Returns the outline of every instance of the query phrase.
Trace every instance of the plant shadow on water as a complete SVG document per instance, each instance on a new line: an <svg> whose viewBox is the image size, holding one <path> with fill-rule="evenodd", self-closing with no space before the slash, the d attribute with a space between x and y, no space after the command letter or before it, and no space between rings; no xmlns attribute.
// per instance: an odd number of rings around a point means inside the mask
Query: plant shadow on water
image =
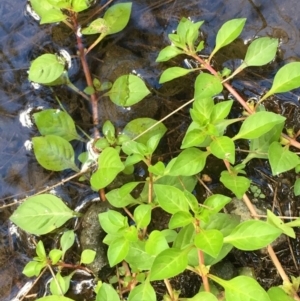
<svg viewBox="0 0 300 301"><path fill-rule="evenodd" d="M208 54L212 51L215 42L214 38L221 25L229 19L243 17L247 18L246 26L240 38L233 46L225 47L216 57L214 63L218 66L232 67L245 54L245 43L257 36L267 36L280 38L280 50L274 62L264 67L251 68L232 81L232 85L246 98L256 97L271 87L270 79L283 64L300 58L300 20L298 16L300 4L295 0L286 3L277 0L269 1L253 1L249 0L207 1L166 1L165 5L157 1L136 0L133 5L133 12L128 26L119 34L110 38L100 47L91 53L90 62L93 74L102 80L111 76L108 69L102 70L101 63L117 65L116 61L108 55L112 48L117 49L115 56L123 63L120 73L128 73L130 68L140 74L152 89L152 97L159 106L150 114L163 117L184 102L192 98L193 76L160 86L158 82L159 74L167 67L155 62L158 52L168 44L168 34L176 29L179 20L184 16L196 21L203 20L202 33L206 39ZM28 80L29 62L40 54L60 50L62 46L72 53L72 76L78 87L84 87L84 80L80 74L76 57L76 48L70 33L60 25L58 30L51 25L40 26L29 14L26 9L27 2L18 0L2 0L0 4L1 77L0 88L0 205L4 206L53 184L68 176L68 172L56 174L48 172L38 165L31 151L25 148L25 142L35 136L38 131L33 127L26 127L23 117L25 111L31 108L56 108L57 104L53 93L46 87L35 89ZM262 189L267 197L262 206L269 208L273 206L285 216L298 216L298 197L293 196L291 186L296 176L291 172L285 173L280 177L272 177L269 166L263 160L253 160L247 167L248 174L252 181ZM264 255L252 252L247 254L243 252L231 258L236 266L253 266L257 277L265 288L277 284L281 280L275 275L276 271L271 269L272 265ZM284 115L289 125L295 127L296 131L300 130L298 95L300 91L296 90L269 99L265 104L268 109ZM162 152L163 160L169 160L174 151L178 150L185 131L190 122L187 109L183 109L165 123L169 130ZM85 100L65 89L55 88L55 93L61 100L77 123L85 130L90 130L91 118L88 105ZM26 283L20 275L23 267L18 264L12 267L0 261L1 276L9 274L9 278L0 277L0 286L11 291L0 292L1 300L11 300L19 289ZM291 274L298 276L299 255L299 236L293 241L281 245L278 254L285 268ZM69 182L59 188L58 194L74 209L82 203L81 195L86 195L89 187L75 182ZM1 231L11 231L13 239L18 242L14 244L16 256L25 257L32 253L32 246L21 248L28 238L12 232L12 227L7 220L14 207L1 209ZM219 182L219 172L215 162L209 162L204 172L211 177L208 187L214 192L225 191ZM124 111L111 116L113 108L101 107L102 111L110 113L109 117L104 114L103 118L113 119L117 123L123 124ZM202 187L197 187L198 199L204 199L207 195ZM125 67L124 52L132 65ZM231 114L240 114L240 108L236 105ZM8 254L6 243L0 242ZM293 263L291 251L295 259ZM144 107L138 113L145 111ZM107 1L100 1L102 5ZM244 157L242 151L239 156ZM78 148L83 146L79 143Z"/></svg>

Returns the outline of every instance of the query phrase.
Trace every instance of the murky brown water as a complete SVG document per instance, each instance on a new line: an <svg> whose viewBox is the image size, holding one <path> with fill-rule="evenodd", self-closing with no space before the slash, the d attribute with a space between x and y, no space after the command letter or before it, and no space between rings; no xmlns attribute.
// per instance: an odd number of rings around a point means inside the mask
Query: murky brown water
<svg viewBox="0 0 300 301"><path fill-rule="evenodd" d="M180 0L166 1L163 6L160 1L135 0L133 4L133 13L129 24L123 32L111 37L99 48L91 53L89 60L93 74L104 79L106 74L99 74L101 60L105 54L116 43L132 53L132 68L142 75L149 86L162 92L156 100L162 107L161 115L165 112L165 107L177 106L177 102L188 100L192 94L192 79L187 79L182 89L177 90L170 84L166 90L157 83L159 75L169 64L158 64L154 61L159 51L168 44L167 34L176 28L179 20L184 16L196 21L205 20L202 30L206 40L207 54L213 49L216 32L225 21L233 18L246 17L247 22L240 39L232 46L221 51L217 58L218 65L234 66L236 58L242 58L245 52L244 43L258 36L268 36L280 38L280 49L277 60L265 68L251 68L232 83L244 96L250 97L261 93L270 86L270 79L282 64L300 59L300 3L296 0L283 1L277 0L195 0L190 1ZM73 44L71 34L60 25L56 28L48 25L40 26L26 11L26 0L0 0L0 72L1 76L0 87L0 206L10 203L16 198L22 198L58 181L69 173L59 174L46 172L38 166L31 152L24 147L24 142L37 134L36 129L24 127L20 121L20 114L30 107L56 108L57 104L52 93L48 88L34 89L27 79L27 72L30 61L42 53L56 51L64 47L72 56L76 56L76 48ZM88 130L90 121L88 104L77 96L68 91L57 91L79 125ZM300 90L280 95L269 106L289 115L299 127L298 98ZM80 189L84 191L88 188L72 182L59 190L60 193L73 208L80 202L80 197L74 193ZM9 284L5 284L13 293L0 294L2 300L11 300L15 293L15 289L23 286L25 280L19 281L22 277L16 276ZM72 78L80 87L84 87L82 78L76 57L73 58ZM268 184L261 179L261 170L269 173L265 164L254 166L253 178L264 185ZM0 227L6 231L10 228L7 219L12 209L1 209ZM15 249L21 257L31 252L25 249L20 249L18 241L22 240L12 233ZM288 196L290 204L296 208L296 200L290 196L289 186L284 182L282 187L287 187L281 198ZM180 125L183 119L178 114L178 120L173 120L174 126ZM2 278L0 278L0 286L4 285ZM1 246L7 248L5 243L1 242ZM21 272L19 265L16 271ZM103 64L111 62L104 60ZM107 1L98 1L103 4Z"/></svg>

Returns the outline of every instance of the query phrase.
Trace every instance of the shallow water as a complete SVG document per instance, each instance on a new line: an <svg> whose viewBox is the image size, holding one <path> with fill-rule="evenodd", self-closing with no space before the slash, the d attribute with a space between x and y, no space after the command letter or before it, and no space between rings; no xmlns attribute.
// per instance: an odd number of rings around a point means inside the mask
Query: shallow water
<svg viewBox="0 0 300 301"><path fill-rule="evenodd" d="M189 17L195 21L204 20L205 22L201 29L206 39L206 54L213 49L216 32L224 22L232 18L247 17L247 22L244 30L234 47L227 47L217 55L217 64L231 66L235 63L235 58L242 58L245 52L245 43L260 35L280 38L280 47L276 61L264 68L253 68L244 73L232 83L244 96L248 97L257 96L271 86L270 81L277 69L285 63L300 60L300 20L298 16L300 9L300 3L296 0L285 1L275 0L240 0L166 1L163 6L160 1L135 0L133 4L133 13L129 24L123 32L108 38L101 47L91 53L90 58L93 73L97 76L99 62L104 54L116 43L130 51L142 64L135 65L134 58L132 68L142 75L149 86L157 90L164 89L158 83L158 76L169 64L158 64L154 61L159 51L168 44L167 35L174 30L182 17ZM32 18L26 10L27 1L22 0L0 0L0 70L1 74L0 95L0 206L10 203L16 198L22 198L60 180L63 175L47 172L38 166L31 151L24 147L25 142L38 133L34 127L24 127L20 121L20 114L31 107L57 108L57 104L51 91L47 88L35 89L27 80L27 71L31 60L43 53L56 51L64 47L72 56L76 56L76 48L72 41L71 33L60 25L58 30L48 25L39 26L38 22ZM88 130L89 116L88 105L65 89L63 95L67 106L78 123ZM283 111L291 110L297 112L299 90L276 96L276 105ZM78 186L75 182L60 188L60 193L73 208L80 202L78 195L72 199L68 193L81 189L85 191L86 187ZM176 105L178 101L184 101L190 99L189 93L173 92L168 94L164 91L166 97ZM80 87L84 86L76 58L73 58L72 77ZM3 229L8 229L7 219L11 209L2 209L0 222ZM26 254L28 250L21 251L15 242L15 248L22 255ZM191 81L187 80L185 87L191 86ZM8 296L2 300L10 300L12 296ZM62 39L58 38L61 29ZM296 113L295 120L299 119ZM82 109L87 112L82 114Z"/></svg>

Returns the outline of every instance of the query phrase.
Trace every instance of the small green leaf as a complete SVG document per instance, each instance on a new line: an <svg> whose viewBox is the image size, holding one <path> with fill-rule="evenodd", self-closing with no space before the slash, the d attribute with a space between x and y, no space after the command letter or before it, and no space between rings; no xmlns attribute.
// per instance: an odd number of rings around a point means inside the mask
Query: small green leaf
<svg viewBox="0 0 300 301"><path fill-rule="evenodd" d="M206 125L212 113L214 106L214 102L212 98L210 97L206 98L201 98L195 99L193 105L193 109L189 111L193 120L199 123L199 125Z"/></svg>
<svg viewBox="0 0 300 301"><path fill-rule="evenodd" d="M146 86L142 79L137 76L132 74L122 75L114 82L112 87L110 91L105 94L105 96L109 96L112 102L120 106L131 106L137 103L147 96L150 92Z"/></svg>
<svg viewBox="0 0 300 301"><path fill-rule="evenodd" d="M272 225L276 227L282 231L285 234L290 237L295 238L295 233L293 229L289 226L284 223L281 219L269 210L267 210L267 222Z"/></svg>
<svg viewBox="0 0 300 301"><path fill-rule="evenodd" d="M130 292L128 297L128 301L156 301L156 294L154 289L149 282L146 281L146 282L134 287Z"/></svg>
<svg viewBox="0 0 300 301"><path fill-rule="evenodd" d="M265 65L272 61L275 57L278 45L278 39L271 38L267 37L263 37L257 39L252 42L248 48L244 61L240 67L239 68L239 69L243 69L250 66L260 66Z"/></svg>
<svg viewBox="0 0 300 301"><path fill-rule="evenodd" d="M76 214L64 204L61 199L53 195L49 194L42 194L27 198L14 212L10 219L14 223L23 230L33 234L40 235L46 234L61 226Z"/></svg>
<svg viewBox="0 0 300 301"><path fill-rule="evenodd" d="M172 215L172 216L169 222L169 226L168 224L169 229L175 229L181 227L183 227L191 223L194 219L192 215L188 212L183 211L179 211Z"/></svg>
<svg viewBox="0 0 300 301"><path fill-rule="evenodd" d="M78 12L80 12L87 9L88 8L89 8L91 2L90 2L86 0L72 0L72 7L73 11Z"/></svg>
<svg viewBox="0 0 300 301"><path fill-rule="evenodd" d="M235 147L234 143L229 137L225 136L220 136L222 137L216 137L210 145L210 150L214 156L215 156L220 159L226 160L233 164L235 163Z"/></svg>
<svg viewBox="0 0 300 301"><path fill-rule="evenodd" d="M196 70L198 69L187 69L179 67L170 67L164 71L160 77L159 82L161 84L172 80L176 78L181 77L187 74Z"/></svg>
<svg viewBox="0 0 300 301"><path fill-rule="evenodd" d="M280 143L275 141L270 145L268 154L273 176L274 175L277 175L281 173L285 172L294 168L299 164L299 158L296 154L292 152L286 147L282 147Z"/></svg>
<svg viewBox="0 0 300 301"><path fill-rule="evenodd" d="M162 280L166 278L170 278L175 276L181 273L187 268L188 262L187 251L174 248L170 248L163 251L156 257L153 263L150 274L150 281L158 280Z"/></svg>
<svg viewBox="0 0 300 301"><path fill-rule="evenodd" d="M106 195L106 197L109 203L113 206L117 208L122 208L127 206L131 204L135 204L136 202L136 200L131 196L130 192L127 194L125 194L121 193L121 188L120 188L109 191Z"/></svg>
<svg viewBox="0 0 300 301"><path fill-rule="evenodd" d="M167 241L165 237L160 231L156 230L155 230L151 232L145 245L145 250L148 254L153 255L157 255L161 252L169 248Z"/></svg>
<svg viewBox="0 0 300 301"><path fill-rule="evenodd" d="M227 117L231 110L232 104L233 104L233 100L226 100L228 101L223 101L214 105L211 115L210 120L213 123L217 121L222 120Z"/></svg>
<svg viewBox="0 0 300 301"><path fill-rule="evenodd" d="M201 229L200 233L197 233L194 239L194 242L197 248L198 248L204 252L215 258L217 257L221 250L223 245L223 236L221 232L217 230L211 229L213 230L205 230Z"/></svg>
<svg viewBox="0 0 300 301"><path fill-rule="evenodd" d="M80 262L82 264L89 264L93 262L95 258L96 254L96 252L94 250L86 249L81 253L81 257Z"/></svg>
<svg viewBox="0 0 300 301"><path fill-rule="evenodd" d="M246 21L246 18L241 18L239 19L234 19L230 20L223 24L219 31L218 32L216 38L216 45L213 51L210 56L210 60L216 52L221 48L231 43L232 42L239 36L243 29Z"/></svg>
<svg viewBox="0 0 300 301"><path fill-rule="evenodd" d="M119 295L118 294L114 288L109 284L103 282L99 290L98 291L96 298L96 301L120 301ZM46 300L44 301L48 301L50 300ZM56 300L52 300L50 301L54 301Z"/></svg>
<svg viewBox="0 0 300 301"><path fill-rule="evenodd" d="M271 300L272 301L294 301L294 299L287 294L282 288L278 287L271 287L267 292Z"/></svg>
<svg viewBox="0 0 300 301"><path fill-rule="evenodd" d="M280 124L284 122L286 118L272 112L261 111L251 115L251 116L247 117L247 118L243 123L238 134L232 138L234 139L232 140L243 139L252 139L257 138L261 136L271 130L275 125Z"/></svg>
<svg viewBox="0 0 300 301"><path fill-rule="evenodd" d="M197 76L195 83L195 89L194 96L195 100L200 100L204 98L210 98L220 93L223 89L222 83L221 82L218 78L212 75L206 73L202 73Z"/></svg>
<svg viewBox="0 0 300 301"><path fill-rule="evenodd" d="M167 61L172 58L176 56L184 53L185 52L181 50L174 46L168 46L161 50L156 60L156 62L162 62Z"/></svg>
<svg viewBox="0 0 300 301"><path fill-rule="evenodd" d="M81 30L81 33L85 35L89 35L99 33L108 34L109 30L109 25L106 21L106 20L102 18L97 18L99 19L94 20L89 26Z"/></svg>
<svg viewBox="0 0 300 301"><path fill-rule="evenodd" d="M193 298L188 298L187 301L218 301L217 297L211 293L209 292L203 292L205 291L197 293L195 296L191 297Z"/></svg>
<svg viewBox="0 0 300 301"><path fill-rule="evenodd" d="M151 220L151 218L152 206L149 204L142 204L138 206L137 206L134 211L134 218L137 228L144 228L148 226Z"/></svg>
<svg viewBox="0 0 300 301"><path fill-rule="evenodd" d="M29 80L37 83L44 84L50 83L53 82L61 76L64 71L65 67L65 63L61 57L60 59L57 55L53 54L45 54L40 56L32 62L29 71Z"/></svg>
<svg viewBox="0 0 300 301"><path fill-rule="evenodd" d="M293 189L295 196L299 196L300 194L300 178L299 178L295 181L294 185L294 189Z"/></svg>
<svg viewBox="0 0 300 301"><path fill-rule="evenodd" d="M49 253L49 258L50 258L53 265L55 265L61 258L63 253L62 250L56 249L52 249Z"/></svg>
<svg viewBox="0 0 300 301"><path fill-rule="evenodd" d="M110 267L111 266L112 267L119 263L127 256L129 249L129 241L123 237L118 237L110 244L108 250L107 255Z"/></svg>
<svg viewBox="0 0 300 301"><path fill-rule="evenodd" d="M90 181L93 188L93 189L98 190L103 188L110 184L115 178L119 172L120 172L124 169L124 165L120 159L119 152L118 154L117 150L111 147L107 147L109 148L105 148L99 156L98 161L98 168L96 172L92 174Z"/></svg>
<svg viewBox="0 0 300 301"><path fill-rule="evenodd" d="M41 240L37 243L36 248L36 253L40 261L42 261L46 259L47 258L46 253L43 242Z"/></svg>
<svg viewBox="0 0 300 301"><path fill-rule="evenodd" d="M248 178L227 172L228 171L223 171L221 174L220 180L223 184L223 185L234 193L238 198L242 198L243 194L247 191L250 186L251 181Z"/></svg>
<svg viewBox="0 0 300 301"><path fill-rule="evenodd" d="M50 283L50 288L51 294L60 296L64 294L68 291L70 285L70 281L72 276L72 274L63 278L60 273L59 271L55 276L55 280L53 277Z"/></svg>
<svg viewBox="0 0 300 301"><path fill-rule="evenodd" d="M44 262L31 261L27 263L22 272L25 276L30 277L36 276L36 277L40 275L42 269L47 266L47 262L46 261Z"/></svg>
<svg viewBox="0 0 300 301"><path fill-rule="evenodd" d="M260 249L265 247L274 241L282 232L282 231L266 222L261 221L257 220L250 220L241 223L234 229L230 235L224 238L224 243L229 243L241 250L250 251Z"/></svg>
<svg viewBox="0 0 300 301"><path fill-rule="evenodd" d="M154 174L155 175L163 176L165 172L165 166L163 162L159 161L154 165L150 165L148 168L148 170L149 172Z"/></svg>
<svg viewBox="0 0 300 301"><path fill-rule="evenodd" d="M127 218L117 211L111 210L108 211L103 213L98 214L100 224L104 231L109 234L114 234L118 233L121 229L124 229L128 227L128 225Z"/></svg>
<svg viewBox="0 0 300 301"><path fill-rule="evenodd" d="M69 230L64 232L60 239L60 243L63 254L65 254L68 249L74 244L75 240L75 235L73 230Z"/></svg>
<svg viewBox="0 0 300 301"><path fill-rule="evenodd" d="M49 110L44 110L40 112L32 114L41 136L42 135L54 135L59 136L63 138L68 141L70 141L79 137L76 131L75 124L73 120L68 113L59 110L51 109L47 109Z"/></svg>
<svg viewBox="0 0 300 301"><path fill-rule="evenodd" d="M189 212L189 207L185 197L182 191L175 187L167 185L155 184L154 185L154 191L156 195L157 201L162 208L167 212L173 214L179 211Z"/></svg>
<svg viewBox="0 0 300 301"><path fill-rule="evenodd" d="M37 160L41 166L48 170L55 171L61 171L67 169L72 169L76 171L78 170L74 162L75 158L74 157L74 151L70 143L66 140L58 136L52 135L47 135L43 137L34 137L32 138L34 153Z"/></svg>

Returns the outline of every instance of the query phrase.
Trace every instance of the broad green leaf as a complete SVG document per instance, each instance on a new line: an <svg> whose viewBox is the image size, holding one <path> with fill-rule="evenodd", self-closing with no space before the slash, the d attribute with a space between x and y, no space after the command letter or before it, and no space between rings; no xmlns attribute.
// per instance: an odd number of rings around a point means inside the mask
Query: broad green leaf
<svg viewBox="0 0 300 301"><path fill-rule="evenodd" d="M145 245L145 250L148 254L153 255L157 255L161 252L169 248L167 241L165 237L160 231L156 230L155 230L151 232Z"/></svg>
<svg viewBox="0 0 300 301"><path fill-rule="evenodd" d="M138 206L137 206L134 211L134 218L137 228L144 228L148 226L151 220L151 218L152 206L149 204L142 204Z"/></svg>
<svg viewBox="0 0 300 301"><path fill-rule="evenodd" d="M150 140L152 136L160 135L161 138L164 135L167 130L167 129L163 123L157 123L157 121L153 119L149 118L137 118L127 124L123 130L123 133L127 135L132 139L133 139L142 133L146 130L153 126L154 126L154 127L146 133L136 139L136 141L145 145L147 145L148 140Z"/></svg>
<svg viewBox="0 0 300 301"><path fill-rule="evenodd" d="M151 268L150 275L150 281L158 280L162 280L166 278L170 278L175 276L183 272L186 268L188 264L187 250L182 250L174 248L170 248L163 251L156 257Z"/></svg>
<svg viewBox="0 0 300 301"><path fill-rule="evenodd" d="M295 196L299 196L300 194L300 178L299 178L295 181L293 190L295 195Z"/></svg>
<svg viewBox="0 0 300 301"><path fill-rule="evenodd" d="M121 229L124 229L128 227L128 225L127 218L120 213L116 211L112 210L109 210L109 211L101 213L98 215L100 224L104 231L109 234L114 234L118 233Z"/></svg>
<svg viewBox="0 0 300 301"><path fill-rule="evenodd" d="M161 133L157 133L157 134L152 136L147 142L147 147L148 153L153 154L157 147L160 141L162 136Z"/></svg>
<svg viewBox="0 0 300 301"><path fill-rule="evenodd" d="M194 242L197 248L198 248L204 252L215 258L217 257L223 245L223 236L221 232L217 230L211 229L213 230L206 230L202 229L194 238Z"/></svg>
<svg viewBox="0 0 300 301"><path fill-rule="evenodd" d="M98 291L96 298L96 301L120 301L119 295L118 294L114 288L109 284L103 282L99 290ZM54 300L50 300L51 301L56 301ZM45 301L49 301L49 300L45 300ZM60 301L59 299L58 301Z"/></svg>
<svg viewBox="0 0 300 301"><path fill-rule="evenodd" d="M282 93L290 91L299 87L300 87L300 62L292 62L290 63L285 65L281 68L279 70L276 74L274 79L273 84L269 92L267 92L265 96L262 98L264 99L273 94L278 93Z"/></svg>
<svg viewBox="0 0 300 301"><path fill-rule="evenodd" d="M234 143L229 137L225 136L220 136L222 137L216 137L212 142L210 145L210 150L214 156L220 159L226 160L233 164L235 163L235 147Z"/></svg>
<svg viewBox="0 0 300 301"><path fill-rule="evenodd" d="M128 2L124 3L120 3L112 5L105 13L103 17L103 19L107 22L108 26L108 30L107 35L114 34L118 32L119 32L125 28L129 20L131 12L132 4L131 2Z"/></svg>
<svg viewBox="0 0 300 301"><path fill-rule="evenodd" d="M174 46L168 46L164 48L160 51L160 52L156 60L156 62L162 62L167 61L172 58L180 54L182 54L185 52L181 50Z"/></svg>
<svg viewBox="0 0 300 301"><path fill-rule="evenodd" d="M176 78L181 77L187 74L196 70L198 69L187 69L179 67L171 67L167 69L161 74L159 81L160 84L170 81Z"/></svg>
<svg viewBox="0 0 300 301"><path fill-rule="evenodd" d="M218 32L216 38L216 45L211 55L210 56L211 59L215 53L221 48L231 43L232 42L239 36L243 29L246 21L246 18L241 18L239 19L234 19L230 20L223 24L219 31Z"/></svg>
<svg viewBox="0 0 300 301"><path fill-rule="evenodd" d="M42 194L27 198L14 212L10 218L10 220L23 230L36 235L41 235L46 234L50 232L63 225L67 221L77 214L75 213L64 204L62 200L55 196L50 194Z"/></svg>
<svg viewBox="0 0 300 301"><path fill-rule="evenodd" d="M35 83L45 84L53 82L61 76L64 71L65 67L65 63L63 59L60 57L54 54L45 54L40 56L32 62L29 70L29 74L28 76L30 81L37 82Z"/></svg>
<svg viewBox="0 0 300 301"><path fill-rule="evenodd" d="M180 177L164 176L163 176L154 183L159 184L160 184L172 186L177 188L181 190L186 190L190 192L194 189L197 182L197 181L196 177L192 176L185 177L185 176Z"/></svg>
<svg viewBox="0 0 300 301"><path fill-rule="evenodd" d="M195 229L193 225L194 224L189 224L181 229L176 237L172 247L175 248L179 249L183 249L190 245L194 243Z"/></svg>
<svg viewBox="0 0 300 301"><path fill-rule="evenodd" d="M73 230L69 230L65 232L64 232L60 239L60 243L63 254L65 254L68 249L74 244L75 240L75 235Z"/></svg>
<svg viewBox="0 0 300 301"><path fill-rule="evenodd" d="M117 208L122 208L127 206L130 204L135 204L136 202L136 200L132 197L130 193L129 193L125 195L120 193L121 188L120 188L109 191L106 195L106 197L109 203L113 206Z"/></svg>
<svg viewBox="0 0 300 301"><path fill-rule="evenodd" d="M179 211L189 212L189 207L187 202L182 191L175 187L167 185L154 184L153 186L157 201L162 208L164 210L169 213L173 214Z"/></svg>
<svg viewBox="0 0 300 301"><path fill-rule="evenodd" d="M148 168L149 173L153 173L155 175L163 176L165 172L165 166L163 162L159 161L153 165L150 165Z"/></svg>
<svg viewBox="0 0 300 301"><path fill-rule="evenodd" d="M89 9L90 3L90 2L86 0L72 0L72 9L76 12L80 12L87 9L88 7Z"/></svg>
<svg viewBox="0 0 300 301"><path fill-rule="evenodd" d="M251 116L247 117L247 118L243 123L238 134L232 138L234 139L232 140L243 139L254 139L259 137L271 130L275 125L280 124L284 122L286 118L277 114L276 114L272 112L262 111L251 115Z"/></svg>
<svg viewBox="0 0 300 301"><path fill-rule="evenodd" d="M230 112L233 102L233 100L226 100L228 101L223 101L214 105L211 115L210 120L213 123L217 121L221 120L227 117Z"/></svg>
<svg viewBox="0 0 300 301"><path fill-rule="evenodd" d="M248 178L231 173L227 171L223 171L221 174L220 180L223 184L223 185L234 193L238 198L242 198L243 194L247 191L250 186L251 181Z"/></svg>
<svg viewBox="0 0 300 301"><path fill-rule="evenodd" d="M168 243L173 243L176 238L178 233L174 230L169 229L165 229L161 231L161 232L165 237Z"/></svg>
<svg viewBox="0 0 300 301"><path fill-rule="evenodd" d="M55 280L53 277L50 283L50 288L51 294L60 296L65 294L68 290L70 285L70 281L72 276L72 274L70 278L70 276L62 277L60 273L59 271L55 276Z"/></svg>
<svg viewBox="0 0 300 301"><path fill-rule="evenodd" d="M51 109L47 109L49 110L44 110L40 112L32 114L41 136L42 135L54 135L59 136L63 138L68 141L70 141L74 139L78 139L79 137L76 131L75 124L73 120L68 113L59 110Z"/></svg>
<svg viewBox="0 0 300 301"><path fill-rule="evenodd" d="M36 253L40 261L45 260L47 258L46 253L43 242L41 240L37 243L36 248Z"/></svg>
<svg viewBox="0 0 300 301"><path fill-rule="evenodd" d="M129 249L129 241L123 237L118 237L120 238L116 238L109 246L107 254L109 265L112 267L119 263L127 256Z"/></svg>
<svg viewBox="0 0 300 301"><path fill-rule="evenodd" d="M290 151L286 145L286 147L282 147L280 143L275 141L270 145L268 153L269 161L271 166L272 172L273 175L277 175L281 173L285 172L294 168L299 164L299 157L295 153Z"/></svg>
<svg viewBox="0 0 300 301"><path fill-rule="evenodd" d="M49 253L49 257L51 260L52 265L58 264L57 263L61 258L63 254L62 250L56 249L52 249Z"/></svg>
<svg viewBox="0 0 300 301"><path fill-rule="evenodd" d="M260 66L265 65L272 61L275 57L278 45L278 39L271 38L267 37L263 37L257 39L252 42L248 48L244 61L240 67L239 68L239 69L243 69L250 66Z"/></svg>
<svg viewBox="0 0 300 301"><path fill-rule="evenodd" d="M175 161L170 168L170 164L167 165L166 170L166 174L173 176L189 176L197 174L202 171L205 166L206 162L206 159L209 154L208 152L204 152L196 148L189 148L184 150L180 153L180 154L175 160Z"/></svg>
<svg viewBox="0 0 300 301"><path fill-rule="evenodd" d="M195 296L191 297L193 298L188 298L187 301L218 301L217 297L210 292L203 292L205 291L197 293Z"/></svg>
<svg viewBox="0 0 300 301"><path fill-rule="evenodd" d="M209 120L213 110L214 106L214 102L212 98L208 97L209 98L199 98L194 100L193 104L193 108L190 112L191 116L194 121L198 122L198 124L202 126L207 124L208 120Z"/></svg>
<svg viewBox="0 0 300 301"><path fill-rule="evenodd" d="M52 296L48 296L36 299L36 301L75 301L72 299L68 298L64 296L50 295ZM117 301L120 301L116 299L114 299Z"/></svg>
<svg viewBox="0 0 300 301"><path fill-rule="evenodd" d="M250 251L260 249L265 247L274 241L282 232L282 231L266 222L261 221L257 220L250 220L241 223L234 229L230 235L224 238L224 243L229 243L241 250Z"/></svg>
<svg viewBox="0 0 300 301"><path fill-rule="evenodd" d="M123 237L131 243L131 242L135 242L139 240L139 233L137 227L133 225L132 225L128 227L124 230L123 235Z"/></svg>
<svg viewBox="0 0 300 301"><path fill-rule="evenodd" d="M181 149L184 149L189 148L194 146L198 146L205 141L208 136L208 134L197 127L200 127L193 121L187 130L185 134L184 138L182 142Z"/></svg>
<svg viewBox="0 0 300 301"><path fill-rule="evenodd" d="M272 225L276 227L282 231L285 234L290 237L295 238L295 233L293 229L289 226L284 223L281 219L269 210L267 210L267 222Z"/></svg>
<svg viewBox="0 0 300 301"><path fill-rule="evenodd" d="M34 137L32 138L34 153L37 160L41 166L48 170L55 171L61 171L67 169L72 169L76 171L78 170L74 162L75 158L74 157L74 151L70 143L66 140L58 136L52 135L47 135L43 137Z"/></svg>
<svg viewBox="0 0 300 301"><path fill-rule="evenodd" d="M118 154L117 150L111 147L107 147L109 148L105 148L99 156L98 161L98 168L96 172L92 174L90 181L93 188L93 189L98 190L103 188L110 184L120 172L124 169L124 165L120 159L119 152Z"/></svg>
<svg viewBox="0 0 300 301"><path fill-rule="evenodd" d="M154 289L148 281L145 282L135 287L130 291L128 298L128 301L156 301L156 294Z"/></svg>
<svg viewBox="0 0 300 301"><path fill-rule="evenodd" d="M150 92L141 78L135 75L131 74L126 74L128 75L123 75L118 78L113 84L112 88L104 95L110 97L111 101L117 105L126 107L131 106L137 103L150 93Z"/></svg>
<svg viewBox="0 0 300 301"><path fill-rule="evenodd" d="M172 215L168 225L169 229L175 229L181 227L183 227L191 223L194 219L192 215L188 212L183 211L179 211Z"/></svg>
<svg viewBox="0 0 300 301"><path fill-rule="evenodd" d="M89 24L89 26L81 30L81 33L85 35L89 35L99 33L107 34L109 31L109 26L105 19L101 18L97 18L97 19L91 22L91 24Z"/></svg>
<svg viewBox="0 0 300 301"><path fill-rule="evenodd" d="M202 73L197 76L195 83L195 86L194 99L197 100L205 98L210 98L220 93L223 89L223 87L221 81L216 77L212 75L206 73Z"/></svg>
<svg viewBox="0 0 300 301"><path fill-rule="evenodd" d="M80 263L83 264L89 264L93 262L95 258L96 254L97 253L93 250L89 249L85 249L81 254Z"/></svg>
<svg viewBox="0 0 300 301"><path fill-rule="evenodd" d="M272 301L293 301L296 299L294 299L287 294L282 288L278 287L271 287L267 292L271 300Z"/></svg>
<svg viewBox="0 0 300 301"><path fill-rule="evenodd" d="M187 190L184 190L184 195L188 204L190 208L194 213L198 212L199 206L199 204L197 198L194 196L195 195Z"/></svg>
<svg viewBox="0 0 300 301"><path fill-rule="evenodd" d="M25 266L22 272L25 276L30 277L36 276L36 277L40 275L42 269L47 266L47 262L45 261L46 262L29 261Z"/></svg>

